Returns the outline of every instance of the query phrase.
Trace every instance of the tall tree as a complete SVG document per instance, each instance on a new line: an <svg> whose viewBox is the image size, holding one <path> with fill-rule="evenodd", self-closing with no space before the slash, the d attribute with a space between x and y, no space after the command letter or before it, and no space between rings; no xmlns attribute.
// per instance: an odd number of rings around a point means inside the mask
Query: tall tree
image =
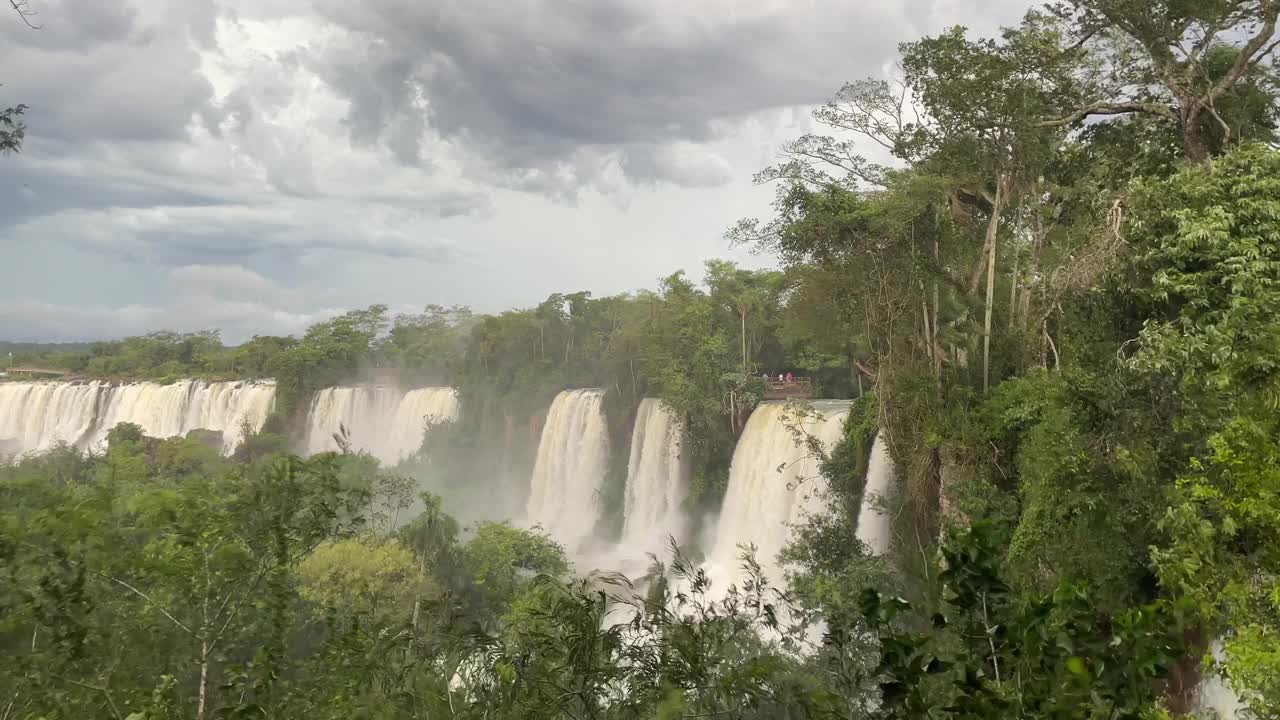
<svg viewBox="0 0 1280 720"><path fill-rule="evenodd" d="M1042 122L1046 126L1074 125L1090 117L1135 114L1151 115L1175 123L1181 135L1183 154L1189 161L1204 162L1212 155L1214 126L1227 138L1238 132L1221 113L1219 104L1239 86L1272 69L1272 53L1280 43L1276 31L1280 0L1206 0L1194 3L1183 0L1065 0L1049 6L1050 12L1064 23L1084 64L1082 71L1096 73L1086 101ZM1218 62L1225 48L1230 60L1224 66Z"/></svg>

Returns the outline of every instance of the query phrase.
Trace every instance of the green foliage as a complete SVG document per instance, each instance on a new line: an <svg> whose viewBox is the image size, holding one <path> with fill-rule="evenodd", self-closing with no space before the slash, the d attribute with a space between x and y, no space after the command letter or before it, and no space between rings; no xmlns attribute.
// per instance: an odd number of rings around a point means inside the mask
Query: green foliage
<svg viewBox="0 0 1280 720"><path fill-rule="evenodd" d="M27 105L19 104L11 107L0 109L0 154L6 154L20 151L25 135L26 126L22 121L22 117L27 109Z"/></svg>
<svg viewBox="0 0 1280 720"><path fill-rule="evenodd" d="M942 547L944 566L940 579L946 589L946 609L932 617L932 629L927 635L901 628L910 604L869 589L862 598L862 611L870 627L878 633L882 652L877 674L887 718L945 717L975 719L997 717L1042 718L1142 718L1153 710L1152 682L1164 675L1183 650L1177 612L1165 602L1126 609L1111 616L1100 612L1083 586L1064 584L1047 594L1016 598L999 575L1000 542L988 524L977 523Z"/></svg>
<svg viewBox="0 0 1280 720"><path fill-rule="evenodd" d="M1276 179L1280 155L1261 146L1251 146L1225 157L1209 168L1191 168L1166 181L1148 183L1136 190L1130 223L1138 256L1136 272L1151 279L1139 287L1139 296L1152 304L1152 316L1141 336L1142 349L1135 360L1139 368L1154 373L1168 373L1180 379L1191 413L1205 416L1207 422L1235 410L1235 402L1247 399L1273 410L1280 406L1274 350L1280 337L1280 325L1273 321L1280 306L1280 188Z"/></svg>
<svg viewBox="0 0 1280 720"><path fill-rule="evenodd" d="M1226 634L1228 676L1262 717L1280 710L1280 689L1271 680L1280 669L1273 650L1280 625L1280 596L1275 579L1280 571L1280 558L1274 551L1280 538L1280 475L1276 471L1280 450L1276 442L1280 373L1273 357L1280 326L1280 186L1276 180L1280 157L1264 147L1251 146L1227 155L1210 166L1190 168L1165 181L1146 184L1136 191L1131 225L1140 270L1151 278L1136 291L1151 307L1151 316L1140 337L1141 347L1131 362L1139 371L1169 378L1175 383L1180 425L1205 438L1176 480L1161 525L1166 538L1152 551L1162 584L1177 596L1188 598L1208 631Z"/></svg>
<svg viewBox="0 0 1280 720"><path fill-rule="evenodd" d="M398 617L403 621L411 617L415 601L429 590L430 579L421 572L411 550L396 541L374 537L342 538L319 546L299 564L297 570L299 595L325 613L329 612L363 614L374 620Z"/></svg>
<svg viewBox="0 0 1280 720"><path fill-rule="evenodd" d="M516 528L505 523L481 523L475 528L474 535L462 548L462 565L491 615L501 615L521 595L536 575L560 576L568 571L568 564L561 546L544 533Z"/></svg>

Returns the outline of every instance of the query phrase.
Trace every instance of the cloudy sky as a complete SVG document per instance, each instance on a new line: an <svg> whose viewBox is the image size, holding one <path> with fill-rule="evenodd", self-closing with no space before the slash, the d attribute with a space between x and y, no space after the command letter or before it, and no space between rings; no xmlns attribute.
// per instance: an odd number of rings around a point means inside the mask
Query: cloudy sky
<svg viewBox="0 0 1280 720"><path fill-rule="evenodd" d="M259 333L289 333L344 309L382 302L398 309L462 302L485 312L533 304L551 292L585 290L604 295L648 286L677 268L697 271L708 257L730 257L756 267L771 261L727 248L722 232L739 217L767 215L772 190L751 185L751 174L774 160L779 144L812 128L808 112L847 80L884 74L895 61L897 43L959 23L986 32L1023 14L1027 0L29 0L41 30L30 30L0 3L0 107L28 103L28 140L23 153L0 158L0 340L97 340L158 329L222 328L228 342Z"/></svg>

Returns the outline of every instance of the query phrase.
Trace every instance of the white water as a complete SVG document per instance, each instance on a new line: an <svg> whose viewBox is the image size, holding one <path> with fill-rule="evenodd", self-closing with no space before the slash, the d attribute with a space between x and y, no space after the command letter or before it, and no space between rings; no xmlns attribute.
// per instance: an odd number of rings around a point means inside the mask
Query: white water
<svg viewBox="0 0 1280 720"><path fill-rule="evenodd" d="M240 440L242 424L246 421L255 432L267 418L274 400L275 384L270 382L210 382L185 380L166 385L147 382L116 385L103 382L24 382L0 383L0 440L9 454L22 455L45 451L60 443L95 451L104 448L107 433L120 422L138 424L146 435L157 437L181 436L196 428L223 432L223 451L229 453Z"/></svg>
<svg viewBox="0 0 1280 720"><path fill-rule="evenodd" d="M564 391L558 394L551 405L541 436L531 482L531 490L527 506L527 520L530 525L540 525L573 554L580 550L593 532L601 514L600 492L606 471L609 453L608 435L602 410L603 392L598 389Z"/></svg>
<svg viewBox="0 0 1280 720"><path fill-rule="evenodd" d="M1241 699L1219 674L1213 673L1202 678L1197 689L1196 704L1200 710L1212 710L1219 720L1233 720L1244 717L1245 706ZM1225 661L1225 648L1222 639L1212 642L1211 651L1216 662L1221 663Z"/></svg>
<svg viewBox="0 0 1280 720"><path fill-rule="evenodd" d="M682 454L683 425L658 399L644 398L639 406L632 435L625 494L622 544L631 554L653 553L661 557L667 549L668 537L674 537L678 543L686 539L688 523L682 506L689 493L688 461Z"/></svg>
<svg viewBox="0 0 1280 720"><path fill-rule="evenodd" d="M855 536L868 547L872 554L881 556L889 554L892 540L891 531L891 518L886 509L894 478L894 467L886 446L881 435L877 432L869 458L863 496L860 507Z"/></svg>
<svg viewBox="0 0 1280 720"><path fill-rule="evenodd" d="M776 558L790 538L791 526L802 523L808 515L824 510L824 501L815 491L826 484L820 476L816 457L794 431L798 430L817 439L828 452L839 441L850 404L846 401L813 401L811 411L802 415L783 402L768 402L760 404L751 415L736 447L732 461L728 486L706 567L708 573L720 590L742 579L739 545L755 544L755 557L765 575L775 587L782 587L782 570Z"/></svg>
<svg viewBox="0 0 1280 720"><path fill-rule="evenodd" d="M420 447L427 424L451 420L457 415L458 403L455 391L448 387L420 388L403 393L396 389L373 386L329 388L319 391L313 399L308 413L305 449L308 454L339 450L335 436L345 427L352 450L368 452L384 464L394 464L413 454Z"/></svg>

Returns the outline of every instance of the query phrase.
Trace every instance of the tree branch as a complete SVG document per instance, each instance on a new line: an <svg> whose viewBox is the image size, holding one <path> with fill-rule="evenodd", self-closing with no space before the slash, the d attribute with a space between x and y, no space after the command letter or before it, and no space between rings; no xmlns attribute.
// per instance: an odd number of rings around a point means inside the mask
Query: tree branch
<svg viewBox="0 0 1280 720"><path fill-rule="evenodd" d="M194 637L197 635L194 632L171 614L162 606L146 594L124 581L106 574L91 570L93 572L104 578L112 581L131 591L159 611L178 627Z"/></svg>
<svg viewBox="0 0 1280 720"><path fill-rule="evenodd" d="M194 632L171 614L162 606L149 596L128 583L115 577L92 568L86 563L69 558L62 558L69 562L84 567L88 572L118 584L127 589L161 612L178 627L194 637L197 636ZM22 542L23 545L46 557L54 557L39 546L28 542Z"/></svg>
<svg viewBox="0 0 1280 720"><path fill-rule="evenodd" d="M75 680L71 678L56 674L51 673L51 676L68 683L85 689L102 692L114 716L118 720L123 720L123 717L113 699L108 688L104 685L102 686L94 685Z"/></svg>
<svg viewBox="0 0 1280 720"><path fill-rule="evenodd" d="M1173 120L1179 117L1171 107L1155 103L1132 101L1115 103L1100 102L1089 105L1063 117L1047 119L1037 123L1035 127L1056 127L1073 124L1093 115L1114 115L1134 113L1141 113L1159 115Z"/></svg>
<svg viewBox="0 0 1280 720"><path fill-rule="evenodd" d="M1263 25L1257 34L1248 40L1238 55L1232 67L1222 79L1210 88L1208 92L1199 102L1203 105L1208 104L1231 88L1250 68L1253 64L1275 48L1275 42L1267 47L1268 42L1275 38L1277 19L1280 14L1280 0L1272 0L1262 6ZM1266 48L1261 54L1258 52Z"/></svg>
<svg viewBox="0 0 1280 720"><path fill-rule="evenodd" d="M37 13L29 8L29 4L28 0L8 0L11 7L19 16L27 27L34 30L40 30L41 26L34 24L31 20Z"/></svg>

